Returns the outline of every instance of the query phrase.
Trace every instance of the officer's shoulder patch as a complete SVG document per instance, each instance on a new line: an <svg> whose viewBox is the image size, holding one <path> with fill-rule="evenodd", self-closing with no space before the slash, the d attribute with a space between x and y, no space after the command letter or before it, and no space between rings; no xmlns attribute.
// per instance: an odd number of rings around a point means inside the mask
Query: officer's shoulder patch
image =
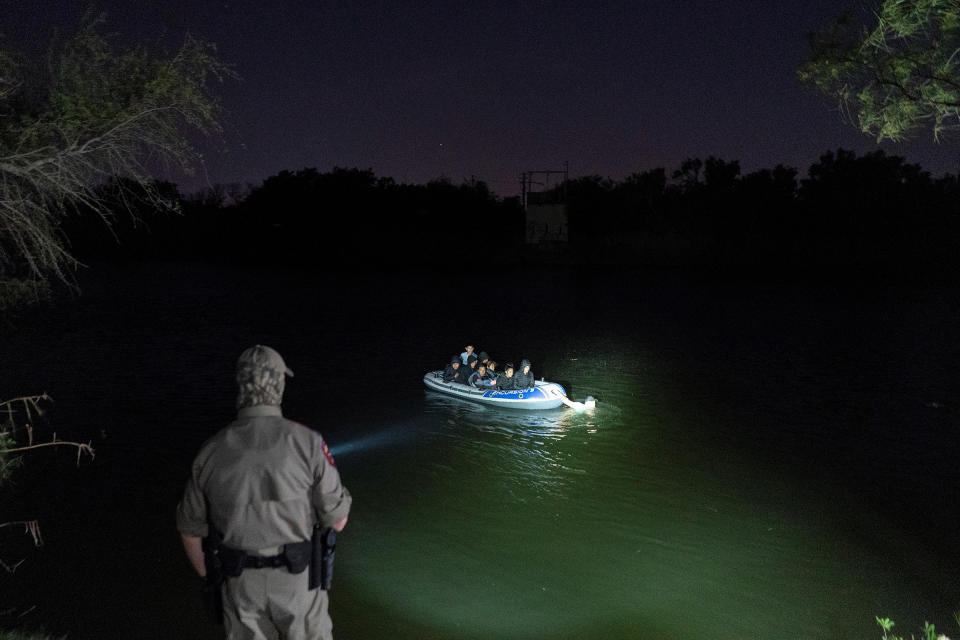
<svg viewBox="0 0 960 640"><path fill-rule="evenodd" d="M332 466L336 466L335 463L334 458L325 440L321 439L322 443L322 449L325 456L327 460Z"/></svg>

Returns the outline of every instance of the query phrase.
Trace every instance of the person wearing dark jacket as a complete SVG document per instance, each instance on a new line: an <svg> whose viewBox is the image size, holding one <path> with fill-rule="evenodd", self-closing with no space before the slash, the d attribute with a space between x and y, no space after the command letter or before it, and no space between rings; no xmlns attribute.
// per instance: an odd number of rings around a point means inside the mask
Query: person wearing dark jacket
<svg viewBox="0 0 960 640"><path fill-rule="evenodd" d="M512 390L516 389L514 371L512 363L508 363L505 365L504 372L496 379L496 388L499 390Z"/></svg>
<svg viewBox="0 0 960 640"><path fill-rule="evenodd" d="M474 372L475 369L468 365L461 364L458 369L456 376L453 381L467 386L470 375ZM473 362L476 362L475 356L471 356Z"/></svg>
<svg viewBox="0 0 960 640"><path fill-rule="evenodd" d="M461 362L459 356L453 356L450 363L446 365L443 375L443 382L451 382L455 381L458 375L458 371L461 366Z"/></svg>
<svg viewBox="0 0 960 640"><path fill-rule="evenodd" d="M460 367L464 370L463 375L463 384L469 384L469 379L472 374L477 371L478 360L477 356L471 354L468 358L466 366Z"/></svg>
<svg viewBox="0 0 960 640"><path fill-rule="evenodd" d="M470 375L468 381L471 386L483 389L488 389L495 385L495 382L487 376L485 365L479 364L476 371Z"/></svg>
<svg viewBox="0 0 960 640"><path fill-rule="evenodd" d="M487 377L495 382L501 374L496 369L497 365L496 361L490 359L487 364Z"/></svg>
<svg viewBox="0 0 960 640"><path fill-rule="evenodd" d="M535 385L535 378L531 368L531 363L528 359L523 359L520 366L520 370L516 375L516 389L524 389L533 388Z"/></svg>

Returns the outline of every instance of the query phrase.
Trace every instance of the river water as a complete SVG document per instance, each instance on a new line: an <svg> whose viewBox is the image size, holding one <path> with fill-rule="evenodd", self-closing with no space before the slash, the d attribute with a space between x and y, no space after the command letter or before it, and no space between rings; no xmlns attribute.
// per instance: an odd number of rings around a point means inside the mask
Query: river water
<svg viewBox="0 0 960 640"><path fill-rule="evenodd" d="M9 529L2 539L5 559L27 558L14 575L4 577L3 625L24 624L79 638L217 638L218 630L203 620L196 582L179 547L172 514L199 444L232 418L232 367L238 352L255 342L275 346L297 374L287 385L284 413L323 432L355 501L339 543L331 606L337 640L381 638L845 638L878 636L873 616L892 616L902 632L916 631L925 618L956 635L952 612L960 607L957 494L960 297L952 285L731 283L660 273L520 269L509 283L419 271L348 275L171 264L99 268L82 276L83 296L0 337L2 398L47 391L56 403L42 429L93 442L97 458L80 462L66 449L32 455L2 502L3 520L38 517L46 545L35 551ZM599 398L596 411L515 412L447 398L422 388L422 374L447 362L468 340L503 361L533 359L535 374L563 383L574 399Z"/></svg>

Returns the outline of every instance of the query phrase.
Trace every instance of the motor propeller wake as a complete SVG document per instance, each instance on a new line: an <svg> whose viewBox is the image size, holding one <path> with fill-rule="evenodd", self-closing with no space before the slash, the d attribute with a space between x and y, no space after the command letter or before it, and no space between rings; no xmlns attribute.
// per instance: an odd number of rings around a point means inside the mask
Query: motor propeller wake
<svg viewBox="0 0 960 640"><path fill-rule="evenodd" d="M592 396L587 396L586 400L582 402L573 401L566 397L561 398L565 405L577 411L591 410L595 409L596 401Z"/></svg>

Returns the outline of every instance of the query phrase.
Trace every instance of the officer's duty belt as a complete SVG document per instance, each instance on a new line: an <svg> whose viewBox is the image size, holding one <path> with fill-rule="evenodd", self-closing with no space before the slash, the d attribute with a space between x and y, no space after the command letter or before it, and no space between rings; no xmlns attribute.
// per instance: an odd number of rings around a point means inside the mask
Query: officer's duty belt
<svg viewBox="0 0 960 640"><path fill-rule="evenodd" d="M284 554L277 555L265 557L246 555L243 561L243 568L274 568L288 566Z"/></svg>
<svg viewBox="0 0 960 640"><path fill-rule="evenodd" d="M285 567L293 574L297 574L307 569L310 564L312 545L311 540L294 543L288 543L284 545L278 554L264 555L249 554L242 550L232 549L221 544L217 548L215 553L222 574L227 577L239 577L244 569L277 568Z"/></svg>

